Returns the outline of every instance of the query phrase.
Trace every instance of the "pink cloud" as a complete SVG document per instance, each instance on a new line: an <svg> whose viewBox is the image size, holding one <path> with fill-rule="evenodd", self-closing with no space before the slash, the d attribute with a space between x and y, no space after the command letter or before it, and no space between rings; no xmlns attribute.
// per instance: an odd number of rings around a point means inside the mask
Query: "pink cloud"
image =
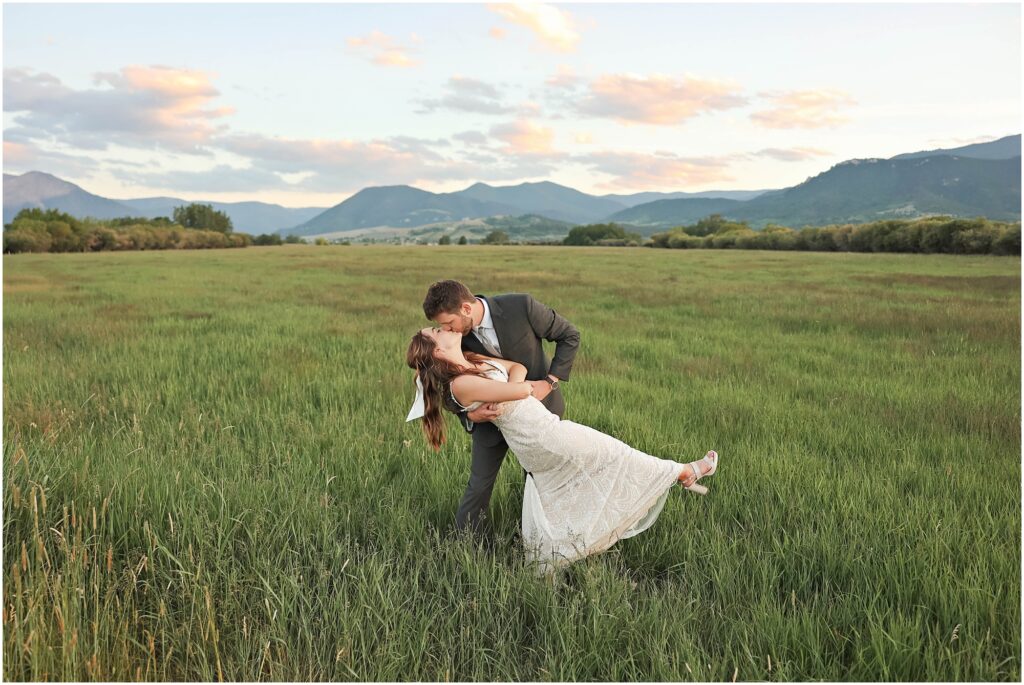
<svg viewBox="0 0 1024 685"><path fill-rule="evenodd" d="M506 144L502 152L512 155L547 155L555 153L553 146L554 138L554 133L553 129L534 124L524 119L520 119L510 123L497 125L490 129L490 134Z"/></svg>
<svg viewBox="0 0 1024 685"><path fill-rule="evenodd" d="M760 93L761 96L771 101L772 107L752 114L751 119L756 123L767 128L817 128L844 123L850 119L839 114L839 110L844 106L856 104L856 101L844 92L829 89Z"/></svg>
<svg viewBox="0 0 1024 685"><path fill-rule="evenodd" d="M734 160L734 156L710 157L683 157L663 151L653 154L627 152L606 151L574 156L573 160L589 166L595 171L612 176L611 180L595 186L607 190L660 190L702 186L707 184L736 181L735 177L730 171L729 166Z"/></svg>
<svg viewBox="0 0 1024 685"><path fill-rule="evenodd" d="M571 14L552 5L539 3L508 4L490 4L486 7L511 23L526 27L535 34L541 44L559 52L573 52L581 39Z"/></svg>
<svg viewBox="0 0 1024 685"><path fill-rule="evenodd" d="M807 147L795 147L793 148L765 148L749 155L753 157L769 157L776 160L785 162L794 161L802 161L819 157L826 157L831 155L831 152L817 148Z"/></svg>
<svg viewBox="0 0 1024 685"><path fill-rule="evenodd" d="M17 137L51 140L85 149L105 149L112 144L148 148L162 147L183 152L202 152L211 139L226 128L215 121L233 113L232 107L211 107L219 94L208 72L162 66L144 66L130 65L115 73L95 74L95 84L106 87L80 90L66 86L54 76L25 69L8 69L4 71L4 110L13 113L15 126L8 129Z"/></svg>
<svg viewBox="0 0 1024 685"><path fill-rule="evenodd" d="M381 66L392 67L410 67L419 65L420 61L411 58L408 53L412 48L401 46L391 37L378 30L374 30L365 37L352 37L347 40L348 47L355 52L370 58L372 62ZM417 34L412 34L414 40L418 40Z"/></svg>
<svg viewBox="0 0 1024 685"><path fill-rule="evenodd" d="M747 104L747 99L741 95L737 85L723 81L685 76L680 78L659 74L644 76L629 74L607 74L596 77L589 85L589 91L576 106L581 113L613 119L626 124L633 123L660 125L676 125L702 113L738 107Z"/></svg>

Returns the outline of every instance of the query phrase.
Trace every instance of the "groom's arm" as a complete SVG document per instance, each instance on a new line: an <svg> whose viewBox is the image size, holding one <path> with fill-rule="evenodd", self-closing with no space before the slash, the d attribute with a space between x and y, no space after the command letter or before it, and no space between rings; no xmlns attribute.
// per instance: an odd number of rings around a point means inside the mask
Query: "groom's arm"
<svg viewBox="0 0 1024 685"><path fill-rule="evenodd" d="M531 296L527 295L527 313L530 324L537 336L556 343L556 347L548 373L564 381L568 381L572 365L579 346L580 336L578 330L566 319L558 314L552 309Z"/></svg>

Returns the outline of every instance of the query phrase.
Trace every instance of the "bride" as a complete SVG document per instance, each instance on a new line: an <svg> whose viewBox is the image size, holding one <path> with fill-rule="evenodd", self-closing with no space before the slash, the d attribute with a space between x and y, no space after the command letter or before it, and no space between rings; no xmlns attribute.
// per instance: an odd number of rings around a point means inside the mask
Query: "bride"
<svg viewBox="0 0 1024 685"><path fill-rule="evenodd" d="M707 489L695 481L716 472L719 457L714 450L698 461L683 463L651 456L590 427L559 418L532 396L538 381L525 381L526 369L522 364L461 351L461 333L426 327L414 335L407 351L407 364L414 369L423 397L423 430L429 444L436 450L446 441L441 408L470 411L484 403L500 403L501 414L492 420L527 473L522 512L522 533L527 562L536 562L539 573L547 573L589 555L604 551L621 538L631 537L650 527L661 512L671 487L679 481L686 489L706 495Z"/></svg>

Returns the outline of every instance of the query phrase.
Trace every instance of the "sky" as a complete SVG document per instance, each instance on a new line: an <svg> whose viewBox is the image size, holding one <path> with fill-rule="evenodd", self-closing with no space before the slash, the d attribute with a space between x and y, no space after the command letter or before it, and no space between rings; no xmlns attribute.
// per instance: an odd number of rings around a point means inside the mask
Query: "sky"
<svg viewBox="0 0 1024 685"><path fill-rule="evenodd" d="M190 200L261 201L290 206L331 207L367 186L408 184L432 192L454 192L479 181L496 186L550 180L591 194L770 189L793 186L843 161L983 142L1021 132L1021 7L1016 4L539 3L519 4L3 4L3 172L46 171L105 197L128 198L168 195Z"/></svg>

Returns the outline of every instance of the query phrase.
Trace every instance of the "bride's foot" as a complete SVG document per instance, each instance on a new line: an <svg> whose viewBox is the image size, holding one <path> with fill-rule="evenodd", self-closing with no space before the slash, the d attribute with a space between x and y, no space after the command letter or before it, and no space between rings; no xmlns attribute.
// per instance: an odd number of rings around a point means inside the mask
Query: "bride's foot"
<svg viewBox="0 0 1024 685"><path fill-rule="evenodd" d="M717 470L718 460L718 455L714 450L710 450L702 459L689 463L688 468L680 474L679 480L684 487L688 487L694 484L701 478L707 475L713 474Z"/></svg>

